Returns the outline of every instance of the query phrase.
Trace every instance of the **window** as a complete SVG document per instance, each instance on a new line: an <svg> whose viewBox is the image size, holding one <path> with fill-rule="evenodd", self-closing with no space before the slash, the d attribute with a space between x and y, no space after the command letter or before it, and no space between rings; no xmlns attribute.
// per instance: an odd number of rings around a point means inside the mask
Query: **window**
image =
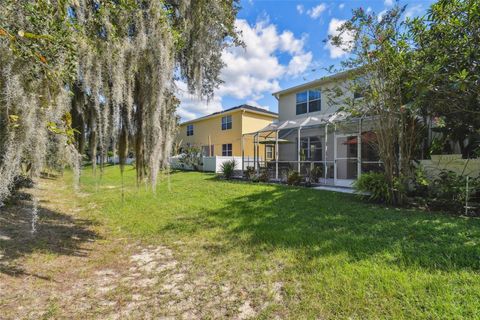
<svg viewBox="0 0 480 320"><path fill-rule="evenodd" d="M300 141L300 161L323 161L323 151L321 139L320 137L313 136L311 137L302 137Z"/></svg>
<svg viewBox="0 0 480 320"><path fill-rule="evenodd" d="M298 115L312 112L316 112L321 110L321 91L318 89L311 89L313 90L304 91L296 94L296 114Z"/></svg>
<svg viewBox="0 0 480 320"><path fill-rule="evenodd" d="M353 88L354 92L353 91L354 99L364 98L366 92L369 88L369 86L367 78L363 76L356 78L355 80Z"/></svg>
<svg viewBox="0 0 480 320"><path fill-rule="evenodd" d="M354 99L358 99L364 97L364 93L360 90L355 90L354 93Z"/></svg>
<svg viewBox="0 0 480 320"><path fill-rule="evenodd" d="M227 130L232 128L232 117L233 116L230 115L222 117L222 123L221 121L222 129L223 130Z"/></svg>
<svg viewBox="0 0 480 320"><path fill-rule="evenodd" d="M296 113L297 115L307 113L308 111L308 93L306 90L305 92L297 93L296 96Z"/></svg>
<svg viewBox="0 0 480 320"><path fill-rule="evenodd" d="M232 144L223 144L222 147L222 156L232 156Z"/></svg>
<svg viewBox="0 0 480 320"><path fill-rule="evenodd" d="M194 133L193 129L193 125L191 124L192 125L187 125L187 136L192 136Z"/></svg>
<svg viewBox="0 0 480 320"><path fill-rule="evenodd" d="M266 159L273 159L274 157L274 146L272 145L266 145L265 147Z"/></svg>

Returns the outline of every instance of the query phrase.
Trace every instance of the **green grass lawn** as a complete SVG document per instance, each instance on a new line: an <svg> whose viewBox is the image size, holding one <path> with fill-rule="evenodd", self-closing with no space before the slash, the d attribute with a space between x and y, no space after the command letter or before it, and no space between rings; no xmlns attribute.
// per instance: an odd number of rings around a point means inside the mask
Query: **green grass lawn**
<svg viewBox="0 0 480 320"><path fill-rule="evenodd" d="M439 319L480 318L480 219L383 207L362 202L351 195L285 186L222 181L209 174L190 172L177 172L160 178L156 193L135 186L134 170L128 167L125 179L125 202L121 201L120 177L118 167L109 167L100 179L94 179L88 169L81 178L81 191L92 195L79 200L97 205L86 213L88 217L108 226L112 237L127 237L182 248L183 255L193 260L194 265L214 273L219 282L227 278L240 286L246 283L260 285L273 281L282 283L283 297L281 301L263 310L260 317L268 318L275 314L290 318L354 318Z"/></svg>

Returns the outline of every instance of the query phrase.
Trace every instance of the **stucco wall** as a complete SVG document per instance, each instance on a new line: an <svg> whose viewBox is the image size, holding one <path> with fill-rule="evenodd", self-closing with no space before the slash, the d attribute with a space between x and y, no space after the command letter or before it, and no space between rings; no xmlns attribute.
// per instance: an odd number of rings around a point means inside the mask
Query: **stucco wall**
<svg viewBox="0 0 480 320"><path fill-rule="evenodd" d="M432 178L438 175L441 170L447 170L452 171L460 175L464 175L474 177L478 177L480 174L480 159L461 159L461 155L444 155L440 156L434 156L432 160L421 160L420 163L424 169L427 175Z"/></svg>

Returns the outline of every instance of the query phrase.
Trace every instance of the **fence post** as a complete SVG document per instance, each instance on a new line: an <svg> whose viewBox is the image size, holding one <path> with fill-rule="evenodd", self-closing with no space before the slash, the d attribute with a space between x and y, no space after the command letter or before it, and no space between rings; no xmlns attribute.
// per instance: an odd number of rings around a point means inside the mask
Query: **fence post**
<svg viewBox="0 0 480 320"><path fill-rule="evenodd" d="M468 209L469 187L469 176L467 176L466 179L466 190L465 211L465 215L468 215Z"/></svg>

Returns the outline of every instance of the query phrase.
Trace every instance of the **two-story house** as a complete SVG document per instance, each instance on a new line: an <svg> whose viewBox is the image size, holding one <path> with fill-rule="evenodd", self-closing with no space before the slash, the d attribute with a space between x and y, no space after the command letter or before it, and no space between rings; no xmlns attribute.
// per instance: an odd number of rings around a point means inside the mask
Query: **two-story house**
<svg viewBox="0 0 480 320"><path fill-rule="evenodd" d="M239 106L228 109L180 124L179 132L177 136L177 142L180 147L191 146L195 146L201 149L202 155L206 157L221 156L232 156L241 157L244 149L243 156L253 158L257 151L253 147L253 137L251 136L241 139L244 135L261 129L279 118L277 114L264 109L244 104ZM262 149L258 157L269 160L273 159L273 148Z"/></svg>
<svg viewBox="0 0 480 320"><path fill-rule="evenodd" d="M361 99L360 95L349 91L342 92L343 97L332 98L335 88L348 87L346 83L351 80L351 73L343 72L273 93L278 101L279 120L252 134L255 143L253 147L258 149L258 145L272 146L274 151L274 159L270 161L263 161L257 158L253 162L245 159L242 167L253 166L257 169L262 168L267 168L273 180L285 180L288 171L295 170L303 174L309 174L318 178L313 182L339 186L351 186L352 182L363 172L381 169L381 164L374 145L376 138L372 131L373 121L367 118L350 118L340 111L341 101L349 99Z"/></svg>

